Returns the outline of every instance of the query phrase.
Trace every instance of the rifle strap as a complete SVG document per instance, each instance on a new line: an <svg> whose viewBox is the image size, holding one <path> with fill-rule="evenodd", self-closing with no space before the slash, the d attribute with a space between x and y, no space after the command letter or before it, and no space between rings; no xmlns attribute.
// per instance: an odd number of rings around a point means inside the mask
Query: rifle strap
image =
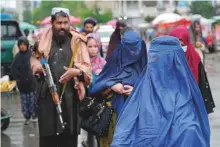
<svg viewBox="0 0 220 147"><path fill-rule="evenodd" d="M74 64L74 60L76 56L77 52L78 51L80 42L79 39L76 41L76 46L75 44L74 48L70 62L69 67L70 68L72 68ZM63 96L68 82L64 84L62 90L61 96L60 99L61 99L61 101Z"/></svg>

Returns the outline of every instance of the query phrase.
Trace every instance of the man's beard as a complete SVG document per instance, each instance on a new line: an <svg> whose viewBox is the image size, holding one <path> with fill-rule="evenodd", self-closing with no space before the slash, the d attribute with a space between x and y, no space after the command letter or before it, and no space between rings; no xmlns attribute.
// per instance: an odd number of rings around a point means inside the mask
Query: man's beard
<svg viewBox="0 0 220 147"><path fill-rule="evenodd" d="M53 39L60 45L64 43L68 36L68 34L67 30L63 29L58 30L54 29L53 30ZM64 31L64 34L59 34L60 31Z"/></svg>

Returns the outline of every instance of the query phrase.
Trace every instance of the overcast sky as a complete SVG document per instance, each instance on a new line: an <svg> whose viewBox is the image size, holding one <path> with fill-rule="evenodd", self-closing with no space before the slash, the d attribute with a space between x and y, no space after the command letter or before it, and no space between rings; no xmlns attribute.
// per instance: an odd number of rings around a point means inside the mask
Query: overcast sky
<svg viewBox="0 0 220 147"><path fill-rule="evenodd" d="M16 0L1 0L0 4L1 8L16 8Z"/></svg>

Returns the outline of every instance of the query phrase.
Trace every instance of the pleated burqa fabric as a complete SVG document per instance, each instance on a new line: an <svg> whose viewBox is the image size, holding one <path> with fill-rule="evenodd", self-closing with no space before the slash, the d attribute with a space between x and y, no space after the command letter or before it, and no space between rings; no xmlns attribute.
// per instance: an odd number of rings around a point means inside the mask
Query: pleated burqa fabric
<svg viewBox="0 0 220 147"><path fill-rule="evenodd" d="M153 40L151 43L148 58L148 65L143 72L135 86L135 88L122 109L118 119L111 147L210 147L210 129L207 115L202 96L188 64L184 53L177 38L169 36L163 36Z"/></svg>

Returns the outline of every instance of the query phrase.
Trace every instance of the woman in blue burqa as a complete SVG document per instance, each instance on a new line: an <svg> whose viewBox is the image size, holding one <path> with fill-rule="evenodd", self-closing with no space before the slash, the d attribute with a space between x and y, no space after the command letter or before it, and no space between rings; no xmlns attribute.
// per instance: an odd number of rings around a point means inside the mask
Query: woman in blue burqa
<svg viewBox="0 0 220 147"><path fill-rule="evenodd" d="M148 55L148 65L144 70L137 82L133 91L127 100L118 118L118 119L111 147L210 147L210 129L207 115L202 96L188 64L183 50L177 38L169 36L163 36L153 40L150 45L150 49Z"/></svg>
<svg viewBox="0 0 220 147"><path fill-rule="evenodd" d="M117 49L116 48L114 52L107 63L104 67L102 71L97 78L90 92L91 95L94 95L102 93L110 102L115 111L113 115L113 120L110 129L108 138L100 138L100 147L107 147L111 145L114 129L116 120L115 112L117 116L118 115L125 101L132 91L137 79L143 70L147 63L147 52L145 43L136 32L130 30L123 33L121 42Z"/></svg>

